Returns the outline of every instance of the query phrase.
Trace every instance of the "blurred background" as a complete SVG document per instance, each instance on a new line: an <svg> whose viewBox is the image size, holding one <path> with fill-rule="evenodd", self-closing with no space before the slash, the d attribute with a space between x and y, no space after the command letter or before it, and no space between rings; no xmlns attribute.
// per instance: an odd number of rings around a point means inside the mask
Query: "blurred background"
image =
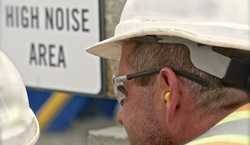
<svg viewBox="0 0 250 145"><path fill-rule="evenodd" d="M17 67L21 74L27 87L30 105L38 118L41 129L41 136L37 145L98 145L127 144L126 135L124 129L119 126L115 120L116 114L119 107L114 98L112 86L112 75L115 71L117 67L117 62L100 59L86 53L83 49L113 35L115 27L118 22L125 0L55 0L52 2L48 0L0 0L1 12L0 47L11 59Z"/></svg>

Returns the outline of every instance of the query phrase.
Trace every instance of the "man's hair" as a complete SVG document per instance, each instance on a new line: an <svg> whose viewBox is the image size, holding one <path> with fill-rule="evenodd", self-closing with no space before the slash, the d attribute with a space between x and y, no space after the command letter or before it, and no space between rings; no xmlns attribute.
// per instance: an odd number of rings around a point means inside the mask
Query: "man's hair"
<svg viewBox="0 0 250 145"><path fill-rule="evenodd" d="M201 77L209 83L209 87L202 86L199 84L186 78L179 76L189 85L191 89L193 89L201 95L195 96L198 104L199 105L209 110L214 110L217 108L232 106L236 101L234 89L224 87L219 79L211 75L196 68L192 63L190 57L190 53L188 47L182 44L158 43L155 41L149 41L144 37L133 39L131 40L136 42L136 47L132 51L128 60L129 63L134 71L138 72L143 71L148 69L161 68L165 66L177 70L183 70ZM144 77L136 81L138 84L143 86L152 84L154 80L154 75L149 77Z"/></svg>

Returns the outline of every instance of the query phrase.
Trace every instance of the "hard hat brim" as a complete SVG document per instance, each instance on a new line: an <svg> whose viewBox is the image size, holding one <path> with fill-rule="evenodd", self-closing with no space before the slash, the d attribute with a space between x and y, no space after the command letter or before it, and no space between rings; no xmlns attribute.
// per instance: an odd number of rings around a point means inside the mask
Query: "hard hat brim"
<svg viewBox="0 0 250 145"><path fill-rule="evenodd" d="M20 131L20 126L16 126L12 128L10 132L7 134L9 134L8 138L4 139L3 138L2 145L35 145L37 142L39 138L40 133L39 124L37 119L35 116L35 115L31 109L30 109L24 114L31 117L31 120L26 124L24 130L22 127Z"/></svg>
<svg viewBox="0 0 250 145"><path fill-rule="evenodd" d="M39 123L35 115L31 109L29 109L30 115L34 117L33 118L26 131L19 135L17 140L19 141L20 145L35 145L37 142L39 138L40 134L40 130Z"/></svg>
<svg viewBox="0 0 250 145"><path fill-rule="evenodd" d="M249 41L249 28L243 28L239 25L236 30L234 25L234 29L229 25L226 26L213 24L182 24L178 23L174 24L174 23L169 24L169 23L164 24L160 23L145 23L131 22L131 24L118 25L117 27L115 36L100 42L91 47L89 47L86 51L94 55L109 59L119 60L121 51L121 41L136 37L139 37L147 35L152 35L173 36L178 37L190 40L199 43L214 46L229 48L235 48L245 50L250 50ZM225 35L224 36L225 32L233 34L228 37L230 35ZM131 28L131 25L135 26ZM129 27L125 25L130 25ZM201 36L201 32L203 32Z"/></svg>
<svg viewBox="0 0 250 145"><path fill-rule="evenodd" d="M33 116L33 122L31 132L32 136L30 136L30 140L29 138L28 143L24 143L24 145L35 145L37 142L39 138L40 134L40 130L39 123L35 115L31 109L29 110L32 112Z"/></svg>

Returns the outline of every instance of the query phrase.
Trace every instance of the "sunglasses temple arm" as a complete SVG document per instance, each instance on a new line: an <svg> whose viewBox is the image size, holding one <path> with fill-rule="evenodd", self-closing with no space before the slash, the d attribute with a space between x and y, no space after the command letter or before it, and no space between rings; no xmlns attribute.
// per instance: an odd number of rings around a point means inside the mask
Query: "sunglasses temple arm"
<svg viewBox="0 0 250 145"><path fill-rule="evenodd" d="M140 72L127 75L127 79L129 80L138 78L144 76L146 76L158 73L160 72L160 69L155 69L151 70Z"/></svg>

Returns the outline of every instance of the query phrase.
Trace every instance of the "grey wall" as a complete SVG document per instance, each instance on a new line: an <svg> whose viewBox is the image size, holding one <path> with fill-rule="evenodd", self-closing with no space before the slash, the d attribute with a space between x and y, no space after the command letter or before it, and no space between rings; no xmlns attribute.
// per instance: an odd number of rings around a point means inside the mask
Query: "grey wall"
<svg viewBox="0 0 250 145"><path fill-rule="evenodd" d="M105 10L104 9L105 15L105 37L108 38L112 36L113 36L114 30L116 25L118 24L121 12L126 0L104 0ZM117 62L108 60L106 60L105 63L106 64L104 70L105 72L106 70L106 80L104 84L107 85L107 96L113 96L112 77L112 76L115 72L117 69Z"/></svg>

